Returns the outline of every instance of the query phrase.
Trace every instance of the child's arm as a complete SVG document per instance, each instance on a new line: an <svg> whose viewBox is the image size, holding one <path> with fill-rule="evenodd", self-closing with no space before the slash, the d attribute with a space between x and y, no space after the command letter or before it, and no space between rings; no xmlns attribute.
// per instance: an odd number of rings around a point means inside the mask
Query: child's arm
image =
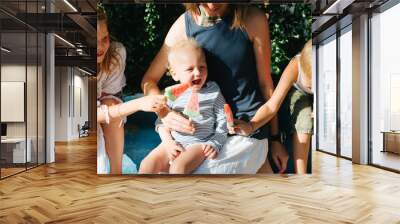
<svg viewBox="0 0 400 224"><path fill-rule="evenodd" d="M156 95L154 96L147 96L136 99L123 103L116 105L110 106L110 107L103 105L97 108L97 122L102 123L106 122L107 124L110 120L117 119L121 119L121 118L134 113L140 110L150 112L155 112L159 110L164 107L165 107L166 101L165 97L160 95Z"/></svg>
<svg viewBox="0 0 400 224"><path fill-rule="evenodd" d="M269 120L275 116L279 109L288 92L296 81L298 74L298 64L297 66L298 61L297 56L291 60L289 64L285 69L275 90L272 96L257 112L254 117L250 121L252 125L254 130L256 130L266 124Z"/></svg>
<svg viewBox="0 0 400 224"><path fill-rule="evenodd" d="M174 141L174 140L171 134L170 129L162 125L159 125L158 130L160 137L162 142Z"/></svg>
<svg viewBox="0 0 400 224"><path fill-rule="evenodd" d="M179 156L180 152L184 151L183 147L174 140L171 134L171 133L170 129L164 126L159 126L158 131L163 145L164 145L168 155L169 160L172 161L178 156Z"/></svg>
<svg viewBox="0 0 400 224"><path fill-rule="evenodd" d="M171 134L171 129L164 125L160 118L158 118L155 125L156 127L156 131L158 132L162 142L161 143L164 147L166 149L169 160L172 161L180 154L180 152L184 151L183 147L175 141ZM167 101L167 106L172 108L172 104L174 104L170 101Z"/></svg>
<svg viewBox="0 0 400 224"><path fill-rule="evenodd" d="M276 88L271 98L263 105L258 109L255 115L250 122L235 121L236 125L229 129L230 133L235 133L245 135L247 136L267 123L275 116L279 109L288 92L296 81L298 74L298 65L297 67L298 60L297 58L293 58L285 69Z"/></svg>
<svg viewBox="0 0 400 224"><path fill-rule="evenodd" d="M205 143L203 144L208 145L209 145L216 151L214 152L218 152L221 150L227 139L227 132L228 134L227 126L227 122L225 117L224 108L225 100L221 93L222 92L219 92L215 102L214 105L214 113L216 117L215 134L211 137L212 138ZM206 156L208 156L207 152L205 150ZM207 148L203 149L206 150Z"/></svg>

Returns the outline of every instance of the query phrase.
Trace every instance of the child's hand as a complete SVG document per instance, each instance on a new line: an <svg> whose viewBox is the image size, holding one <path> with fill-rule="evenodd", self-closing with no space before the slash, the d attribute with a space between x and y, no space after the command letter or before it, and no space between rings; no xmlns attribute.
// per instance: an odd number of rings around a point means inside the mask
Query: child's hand
<svg viewBox="0 0 400 224"><path fill-rule="evenodd" d="M166 97L162 95L152 95L148 96L145 96L141 98L140 99L139 106L142 111L153 112L159 111L161 109L166 106Z"/></svg>
<svg viewBox="0 0 400 224"><path fill-rule="evenodd" d="M253 127L250 122L246 122L241 120L235 120L235 125L231 127L228 126L229 135L230 134L236 134L244 136L248 136L254 132Z"/></svg>
<svg viewBox="0 0 400 224"><path fill-rule="evenodd" d="M179 144L175 141L173 140L169 140L167 141L163 141L162 143L167 150L167 154L170 161L172 161L177 157L178 157L180 153L184 151L184 148Z"/></svg>
<svg viewBox="0 0 400 224"><path fill-rule="evenodd" d="M210 159L215 159L217 156L217 151L210 145L203 145L203 151L205 156Z"/></svg>

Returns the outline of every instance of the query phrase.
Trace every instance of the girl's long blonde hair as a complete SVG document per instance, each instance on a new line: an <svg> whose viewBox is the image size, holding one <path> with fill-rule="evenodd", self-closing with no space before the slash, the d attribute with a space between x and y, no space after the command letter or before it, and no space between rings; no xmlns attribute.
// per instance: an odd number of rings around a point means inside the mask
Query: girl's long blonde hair
<svg viewBox="0 0 400 224"><path fill-rule="evenodd" d="M121 65L120 61L122 60L121 56L118 52L115 44L111 44L111 39L110 42L110 46L105 55L103 61L99 64L97 64L98 72L99 75L101 72L105 72L107 74L111 74L111 71ZM98 8L97 13L97 23L104 23L107 27L107 16L104 10Z"/></svg>
<svg viewBox="0 0 400 224"><path fill-rule="evenodd" d="M308 79L311 79L312 77L312 42L310 39L304 46L300 54L300 61L301 67L304 73Z"/></svg>
<svg viewBox="0 0 400 224"><path fill-rule="evenodd" d="M247 16L248 12L248 6L243 4L229 4L228 7L231 8L227 10L232 10L233 14L233 21L231 27L231 29L238 28L243 29L245 25L245 20ZM192 17L195 15L200 15L200 12L199 7L200 3L184 3L186 10L190 13Z"/></svg>

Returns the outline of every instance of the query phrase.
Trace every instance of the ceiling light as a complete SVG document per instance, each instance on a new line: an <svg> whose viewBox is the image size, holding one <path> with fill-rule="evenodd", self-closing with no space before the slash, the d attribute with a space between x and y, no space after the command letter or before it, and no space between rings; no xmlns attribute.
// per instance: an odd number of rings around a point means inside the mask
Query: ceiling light
<svg viewBox="0 0 400 224"><path fill-rule="evenodd" d="M67 4L74 12L78 12L78 10L67 0L63 0L65 4Z"/></svg>
<svg viewBox="0 0 400 224"><path fill-rule="evenodd" d="M6 48L2 47L0 48L2 52L3 51L7 53L10 53L12 51Z"/></svg>
<svg viewBox="0 0 400 224"><path fill-rule="evenodd" d="M79 70L84 73L90 76L94 75L93 74L85 70L78 67L78 71Z"/></svg>
<svg viewBox="0 0 400 224"><path fill-rule="evenodd" d="M74 45L70 42L60 36L56 34L53 35L62 41L66 44L73 48L75 48L75 45Z"/></svg>
<svg viewBox="0 0 400 224"><path fill-rule="evenodd" d="M356 0L337 0L327 8L322 14L326 15L329 14L342 14L344 9L346 8L354 2Z"/></svg>

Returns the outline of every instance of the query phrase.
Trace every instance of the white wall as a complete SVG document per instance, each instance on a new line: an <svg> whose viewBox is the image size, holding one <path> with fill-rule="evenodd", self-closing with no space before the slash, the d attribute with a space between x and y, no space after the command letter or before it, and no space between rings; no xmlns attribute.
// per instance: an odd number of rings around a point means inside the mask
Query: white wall
<svg viewBox="0 0 400 224"><path fill-rule="evenodd" d="M13 81L24 82L26 83L25 77L26 73L26 69L25 65L11 64L6 64L1 66L1 75L2 73L1 81L11 82ZM25 137L25 122L7 122L7 137ZM28 88L27 98L27 104L34 101L36 102L36 89ZM36 113L34 114L27 113L28 121L36 120ZM36 74L36 67L28 66L27 68L28 74L33 73L33 69ZM31 84L32 80L29 79L30 85L36 85L36 82ZM7 108L0 108L3 110L7 110ZM28 125L28 128L32 126L33 125ZM36 107L36 103L35 103L34 107ZM36 126L35 129L36 131Z"/></svg>
<svg viewBox="0 0 400 224"><path fill-rule="evenodd" d="M78 129L78 125L83 125L88 119L88 78L84 76L80 71L75 68L69 67L56 67L56 76L55 107L55 121L56 126L55 141L68 141L76 139L79 137Z"/></svg>
<svg viewBox="0 0 400 224"><path fill-rule="evenodd" d="M69 69L66 67L56 67L55 70L55 141L68 141L68 115L69 117L68 110L69 105L68 102L69 98L68 94L69 82L69 78L68 74Z"/></svg>
<svg viewBox="0 0 400 224"><path fill-rule="evenodd" d="M26 106L21 107L23 114L26 109L27 120L22 122L5 122L7 125L7 138L25 138L25 134L29 140L32 158L32 162L36 162L36 159L39 158L39 163L44 163L44 113L43 115L44 104L43 76L41 67L32 66L28 65L27 67L23 64L4 64L1 66L2 82L22 82L26 83L26 89L27 93L26 98ZM2 112L13 113L10 108L1 108ZM36 156L38 152L40 156ZM24 94L23 89L21 94ZM6 95L1 97L7 97ZM25 80L27 76L27 81Z"/></svg>

